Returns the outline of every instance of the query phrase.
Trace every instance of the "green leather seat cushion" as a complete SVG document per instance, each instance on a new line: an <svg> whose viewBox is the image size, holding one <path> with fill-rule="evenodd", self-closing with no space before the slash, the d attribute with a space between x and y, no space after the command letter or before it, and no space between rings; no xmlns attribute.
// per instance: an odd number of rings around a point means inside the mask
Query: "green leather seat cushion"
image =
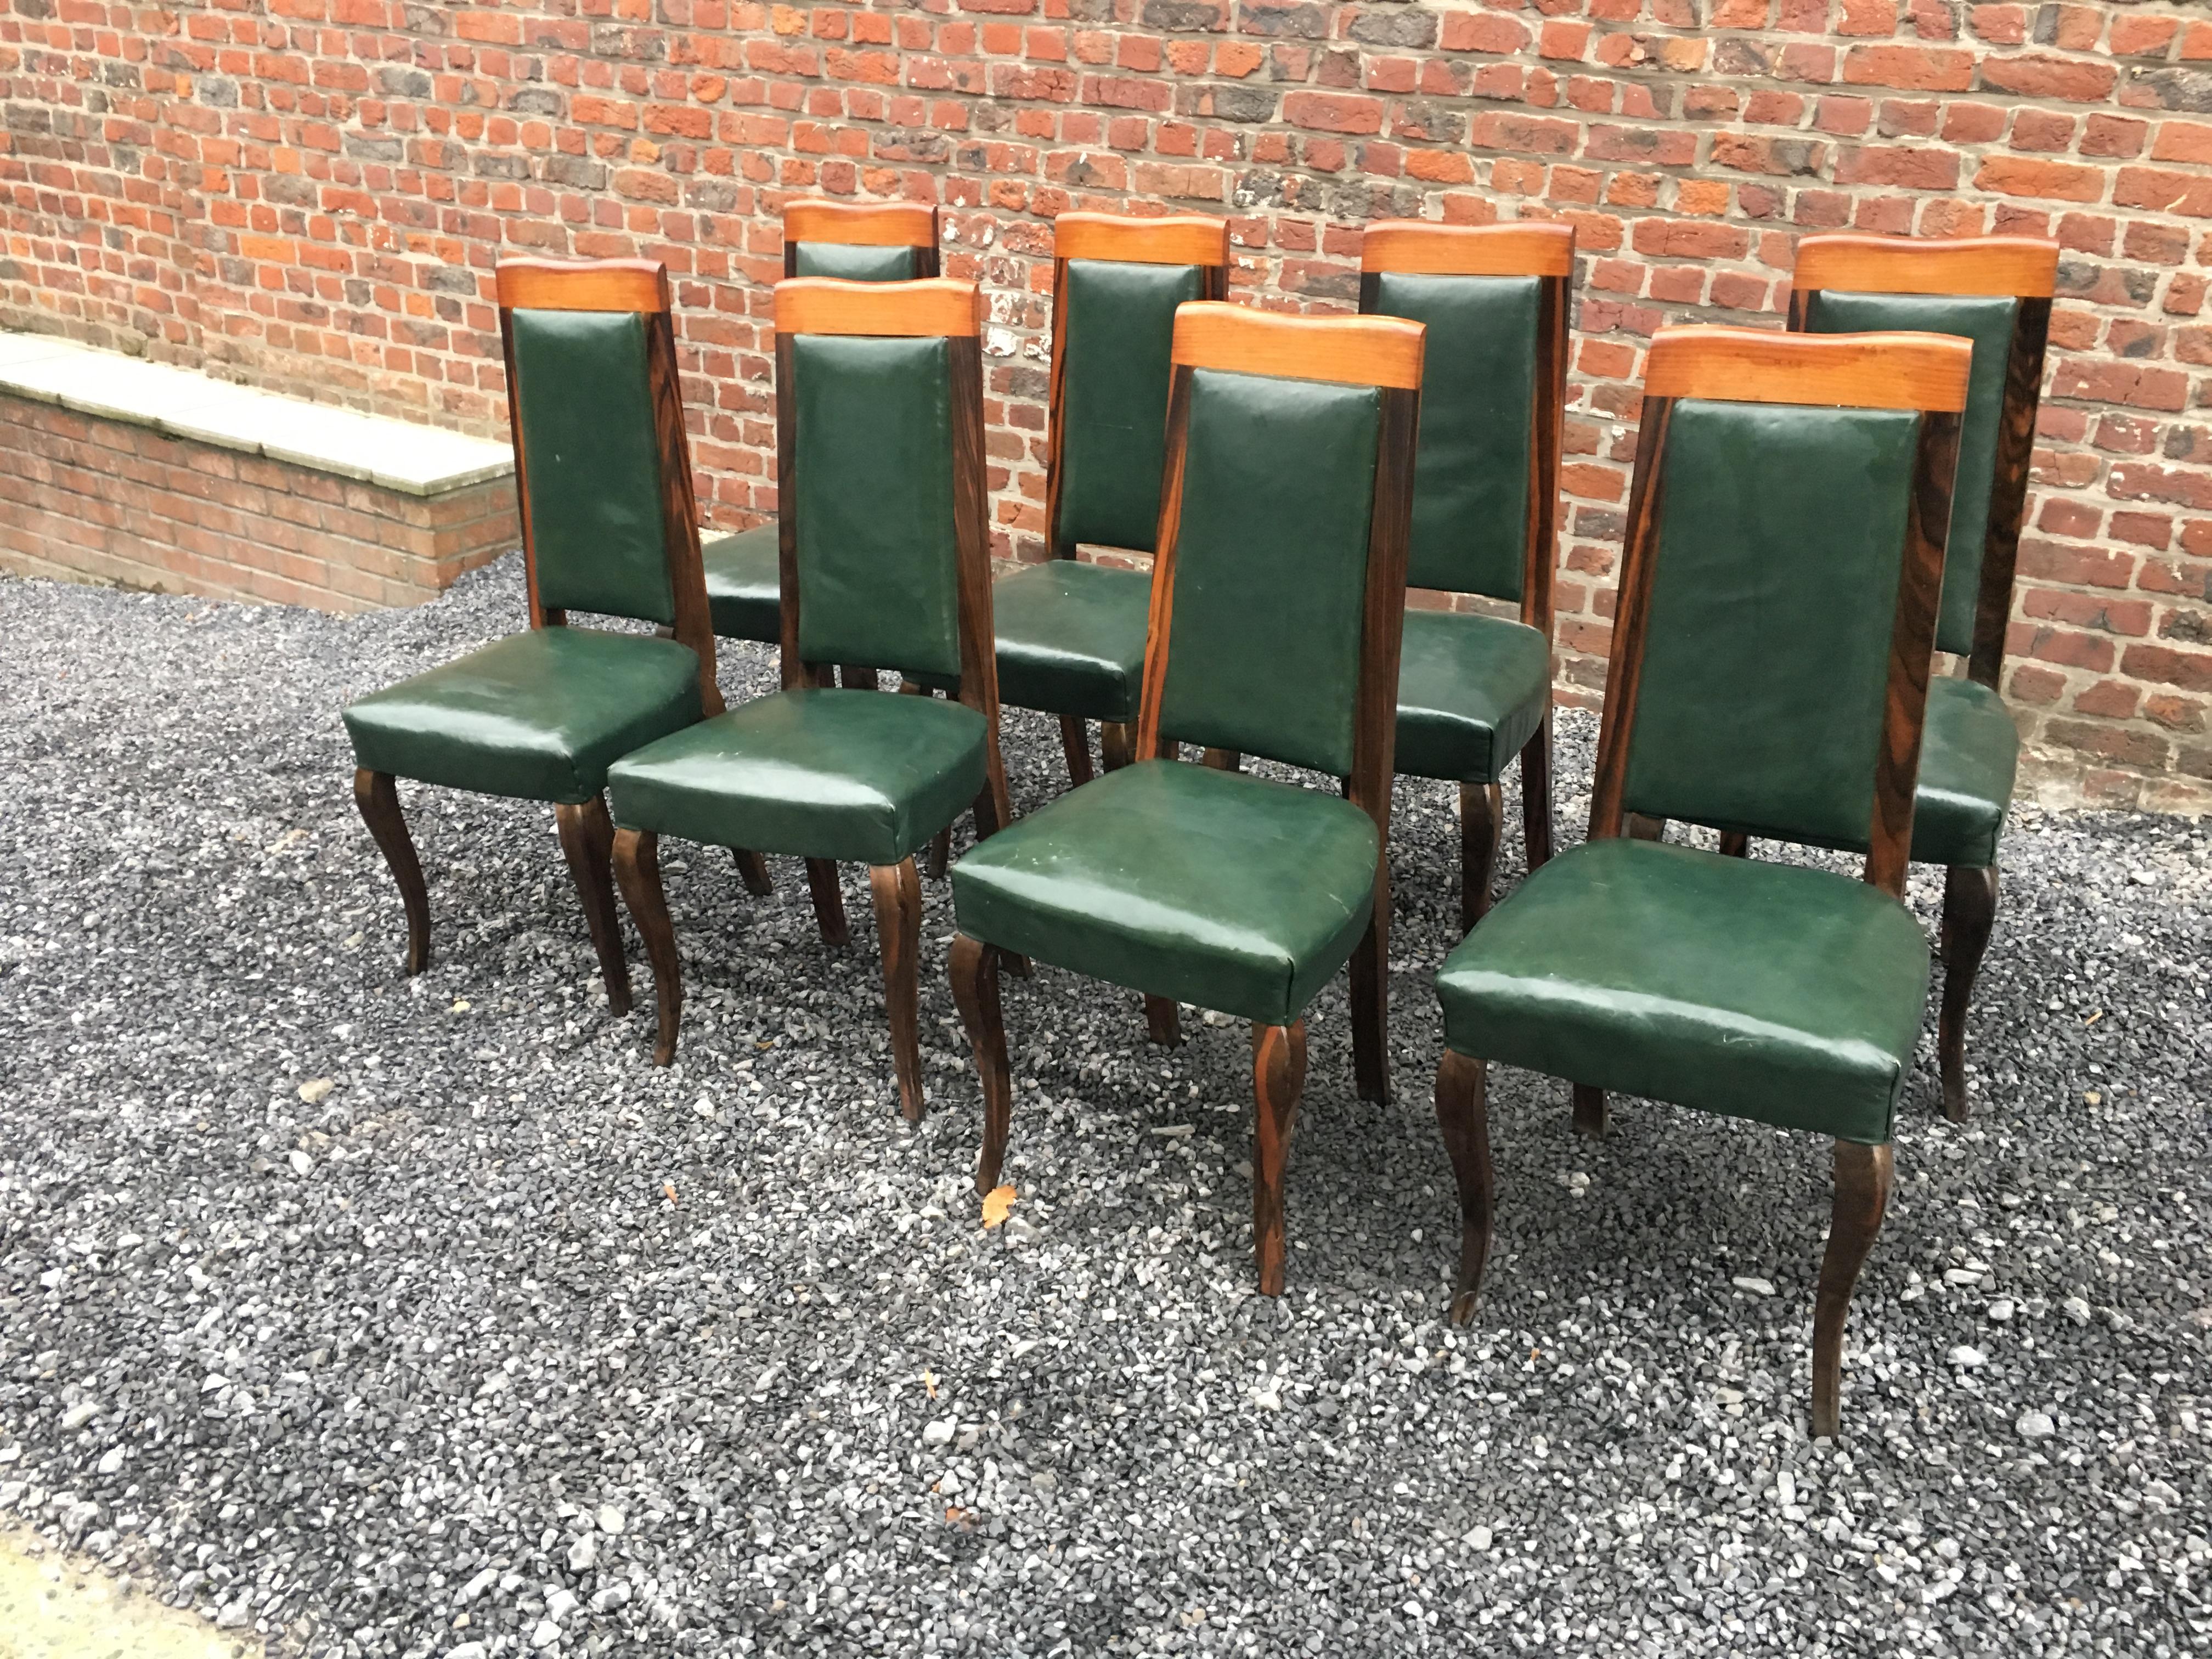
<svg viewBox="0 0 2212 1659"><path fill-rule="evenodd" d="M713 630L719 636L775 643L781 636L779 532L775 522L749 530L703 538L702 551Z"/></svg>
<svg viewBox="0 0 2212 1659"><path fill-rule="evenodd" d="M1066 559L1052 559L1008 575L993 586L993 605L1000 701L1009 706L1110 721L1132 721L1137 715L1152 582L1147 574Z"/></svg>
<svg viewBox="0 0 2212 1659"><path fill-rule="evenodd" d="M1930 681L1916 798L1911 857L1919 862L1982 867L1996 864L1999 836L2012 794L2019 752L2018 732L1999 696L1985 685L1962 678L1942 678Z"/></svg>
<svg viewBox="0 0 2212 1659"><path fill-rule="evenodd" d="M1927 941L1910 911L1882 890L1838 873L1623 838L1577 846L1535 871L1450 953L1437 977L1448 1045L1457 1051L1592 1085L1867 1144L1885 1143L1921 1024L1928 982Z"/></svg>
<svg viewBox="0 0 2212 1659"><path fill-rule="evenodd" d="M806 689L779 692L709 719L623 758L608 775L610 807L617 824L714 845L880 866L895 865L927 842L971 803L985 782L987 723L980 714L957 702L856 690Z"/></svg>
<svg viewBox="0 0 2212 1659"><path fill-rule="evenodd" d="M1294 1020L1351 955L1371 915L1379 842L1372 819L1340 797L1245 775L1163 760L1131 765L1074 790L970 850L951 872L957 927L969 937L1098 979L1270 1024Z"/></svg>
<svg viewBox="0 0 2212 1659"><path fill-rule="evenodd" d="M587 801L603 788L608 769L619 757L699 720L698 659L690 648L670 639L553 626L514 635L354 702L343 714L360 767L477 793L568 804Z"/></svg>
<svg viewBox="0 0 2212 1659"><path fill-rule="evenodd" d="M1395 767L1401 775L1485 783L1494 781L1540 726L1548 706L1549 649L1542 632L1517 622L1471 614L1409 609L1405 618L1399 686Z"/></svg>

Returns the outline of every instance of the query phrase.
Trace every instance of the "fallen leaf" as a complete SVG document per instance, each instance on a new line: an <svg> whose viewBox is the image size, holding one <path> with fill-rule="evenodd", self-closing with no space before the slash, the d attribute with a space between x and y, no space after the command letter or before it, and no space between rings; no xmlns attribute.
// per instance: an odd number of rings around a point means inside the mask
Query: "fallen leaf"
<svg viewBox="0 0 2212 1659"><path fill-rule="evenodd" d="M1011 1185L1002 1185L994 1188L986 1195L982 1202L982 1224L987 1230L999 1226L1006 1220L1016 1197L1016 1188Z"/></svg>
<svg viewBox="0 0 2212 1659"><path fill-rule="evenodd" d="M668 1200L672 1206L681 1207L676 1188L672 1182L664 1182L663 1190Z"/></svg>
<svg viewBox="0 0 2212 1659"><path fill-rule="evenodd" d="M937 1382L933 1372L926 1369L922 1376L927 1397L933 1401L938 1396Z"/></svg>

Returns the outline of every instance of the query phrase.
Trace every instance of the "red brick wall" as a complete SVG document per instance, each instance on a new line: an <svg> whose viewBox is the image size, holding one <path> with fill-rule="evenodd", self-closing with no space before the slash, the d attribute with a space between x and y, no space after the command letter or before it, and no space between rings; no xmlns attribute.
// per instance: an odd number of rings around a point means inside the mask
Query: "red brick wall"
<svg viewBox="0 0 2212 1659"><path fill-rule="evenodd" d="M1239 294L1271 305L1349 306L1358 224L1378 216L1567 217L1582 237L1560 637L1571 685L1599 685L1644 340L1663 320L1776 320L1797 234L1842 228L1934 235L2008 229L2055 234L2067 247L2008 686L2047 775L2113 799L2172 802L2212 785L2212 433L2203 415L2212 337L2203 313L2212 233L2212 20L2200 5L1962 3L1962 0L1556 0L1333 4L1325 0L922 0L910 6L591 0L470 7L392 0L217 0L156 11L82 0L12 0L0 23L6 110L0 315L190 362L235 363L264 384L487 432L500 416L488 273L502 251L659 256L678 272L704 496L726 523L770 507L765 288L777 270L776 210L791 191L939 200L951 214L947 268L994 290L993 451L1004 553L1036 551L1048 218L1064 207L1211 210L1237 221Z"/></svg>

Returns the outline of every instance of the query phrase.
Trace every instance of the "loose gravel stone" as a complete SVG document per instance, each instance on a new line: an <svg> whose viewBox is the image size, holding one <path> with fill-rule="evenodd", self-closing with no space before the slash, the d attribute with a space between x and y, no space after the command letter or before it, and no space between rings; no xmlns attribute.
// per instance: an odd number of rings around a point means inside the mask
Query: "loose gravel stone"
<svg viewBox="0 0 2212 1659"><path fill-rule="evenodd" d="M1395 808L1390 1103L1356 1099L1341 981L1311 1012L1310 1081L1288 1186L1289 1292L1254 1295L1249 1222L1250 1054L1241 1026L1187 1016L1182 1048L1150 1048L1135 997L1044 967L1005 988L1014 1070L1013 1222L986 1232L969 1184L981 1109L943 964L952 925L945 886L924 884L924 1122L899 1121L864 872L842 871L854 947L820 945L797 862L771 860L777 891L752 898L716 848L663 847L688 983L678 1064L650 1067L650 980L628 924L640 1011L611 1018L545 807L401 786L433 892L434 963L407 979L398 896L352 808L341 703L517 627L520 570L510 558L422 610L351 619L33 583L0 586L0 1368L1 1510L185 1606L314 1659L515 1659L532 1646L590 1656L1209 1654L2175 1655L2205 1651L2212 1516L2205 833L2175 819L2016 811L1968 1047L1972 1121L1942 1120L1928 1043L1899 1112L1895 1199L1852 1307L1842 1438L1808 1438L1809 1316L1827 1210L1828 1148L1814 1139L1623 1098L1604 1144L1575 1138L1564 1083L1492 1069L1498 1231L1474 1322L1444 1322L1457 1214L1428 1098L1440 1038L1431 975L1455 939L1457 826L1449 786L1403 780ZM1053 723L1010 714L1006 744L1018 810L1064 787ZM1586 817L1593 720L1561 714L1557 816L1571 840ZM721 678L732 700L774 684L772 653L726 647ZM1918 870L1909 896L1933 936L1942 873Z"/></svg>

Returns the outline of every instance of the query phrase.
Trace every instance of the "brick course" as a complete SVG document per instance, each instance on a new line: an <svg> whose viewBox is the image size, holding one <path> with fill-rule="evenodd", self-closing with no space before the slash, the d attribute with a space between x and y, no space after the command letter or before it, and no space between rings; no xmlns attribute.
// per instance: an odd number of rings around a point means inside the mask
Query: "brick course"
<svg viewBox="0 0 2212 1659"><path fill-rule="evenodd" d="M654 256L675 271L702 497L718 523L741 524L773 507L768 319L781 201L794 192L934 200L948 209L947 269L992 290L988 397L1000 553L1038 556L1050 216L1065 208L1209 210L1235 221L1240 298L1321 310L1352 303L1358 225L1376 216L1567 219L1582 243L1560 590L1564 688L1587 697L1601 684L1644 341L1668 320L1779 321L1795 239L1808 230L2052 234L2065 248L2008 685L2044 781L2116 802L2197 805L2212 798L2212 25L2199 6L1894 0L1558 0L1334 4L1321 0L927 0L890 7L635 0L459 6L396 0L215 0L156 12L86 0L15 0L0 21L5 94L0 315L182 362L229 365L264 385L491 434L502 410L489 268L503 252Z"/></svg>

